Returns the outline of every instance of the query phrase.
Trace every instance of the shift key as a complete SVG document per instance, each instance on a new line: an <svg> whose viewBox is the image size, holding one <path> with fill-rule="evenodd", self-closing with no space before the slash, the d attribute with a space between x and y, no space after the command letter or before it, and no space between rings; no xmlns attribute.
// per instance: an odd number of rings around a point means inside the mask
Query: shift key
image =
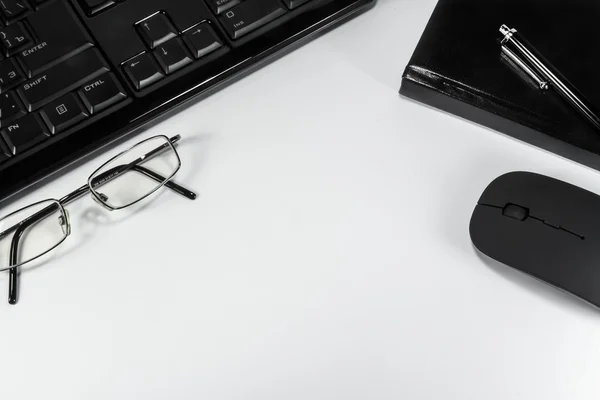
<svg viewBox="0 0 600 400"><path fill-rule="evenodd" d="M247 0L227 11L218 18L225 29L232 39L237 39L246 34L268 23L284 14L286 10L278 0Z"/></svg>
<svg viewBox="0 0 600 400"><path fill-rule="evenodd" d="M100 54L95 48L91 48L56 65L42 74L22 84L18 87L17 91L29 111L33 111L53 100L70 91L77 88L87 81L95 78L104 73L109 71L109 67Z"/></svg>

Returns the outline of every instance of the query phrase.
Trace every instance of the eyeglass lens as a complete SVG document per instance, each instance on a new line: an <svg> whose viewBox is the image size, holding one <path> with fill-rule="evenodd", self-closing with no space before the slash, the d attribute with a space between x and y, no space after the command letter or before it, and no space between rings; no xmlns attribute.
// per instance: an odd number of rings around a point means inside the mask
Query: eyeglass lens
<svg viewBox="0 0 600 400"><path fill-rule="evenodd" d="M90 183L93 191L101 201L110 207L117 209L126 207L144 198L165 184L178 170L180 166L180 159L167 137L159 136L140 143L124 153L108 162L91 176Z"/></svg>
<svg viewBox="0 0 600 400"><path fill-rule="evenodd" d="M0 272L28 262L51 250L63 241L68 234L68 219L62 206L56 200L49 200L31 205L12 214L0 220ZM16 260L11 251L16 253Z"/></svg>

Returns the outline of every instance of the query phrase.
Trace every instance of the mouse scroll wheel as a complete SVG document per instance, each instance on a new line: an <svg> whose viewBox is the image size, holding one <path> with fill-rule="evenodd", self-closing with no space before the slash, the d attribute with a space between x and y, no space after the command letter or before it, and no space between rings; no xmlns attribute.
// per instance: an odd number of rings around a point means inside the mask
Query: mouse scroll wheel
<svg viewBox="0 0 600 400"><path fill-rule="evenodd" d="M518 205L509 203L503 209L503 215L507 217L515 219L521 221L523 221L528 218L529 214L529 209Z"/></svg>

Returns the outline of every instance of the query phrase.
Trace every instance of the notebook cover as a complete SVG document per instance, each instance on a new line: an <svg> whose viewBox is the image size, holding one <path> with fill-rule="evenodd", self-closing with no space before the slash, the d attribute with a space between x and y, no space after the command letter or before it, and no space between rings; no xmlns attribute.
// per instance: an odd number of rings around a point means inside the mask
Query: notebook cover
<svg viewBox="0 0 600 400"><path fill-rule="evenodd" d="M586 0L440 0L431 17L404 73L400 93L405 96L478 123L600 170L600 133L592 126L554 91L541 91L525 76L509 66L501 55L499 27L503 24L516 29L581 92L597 110L600 103L600 34L596 27L600 16L600 2Z"/></svg>

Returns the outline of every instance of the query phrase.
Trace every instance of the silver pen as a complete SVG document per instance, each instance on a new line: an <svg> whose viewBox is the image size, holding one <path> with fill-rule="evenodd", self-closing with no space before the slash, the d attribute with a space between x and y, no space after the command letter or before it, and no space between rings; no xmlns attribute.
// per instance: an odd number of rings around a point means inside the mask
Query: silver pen
<svg viewBox="0 0 600 400"><path fill-rule="evenodd" d="M565 78L530 44L519 33L516 29L512 29L505 25L500 26L501 40L501 49L504 54L534 80L541 90L553 89L588 120L596 129L600 130L600 119L587 99Z"/></svg>

